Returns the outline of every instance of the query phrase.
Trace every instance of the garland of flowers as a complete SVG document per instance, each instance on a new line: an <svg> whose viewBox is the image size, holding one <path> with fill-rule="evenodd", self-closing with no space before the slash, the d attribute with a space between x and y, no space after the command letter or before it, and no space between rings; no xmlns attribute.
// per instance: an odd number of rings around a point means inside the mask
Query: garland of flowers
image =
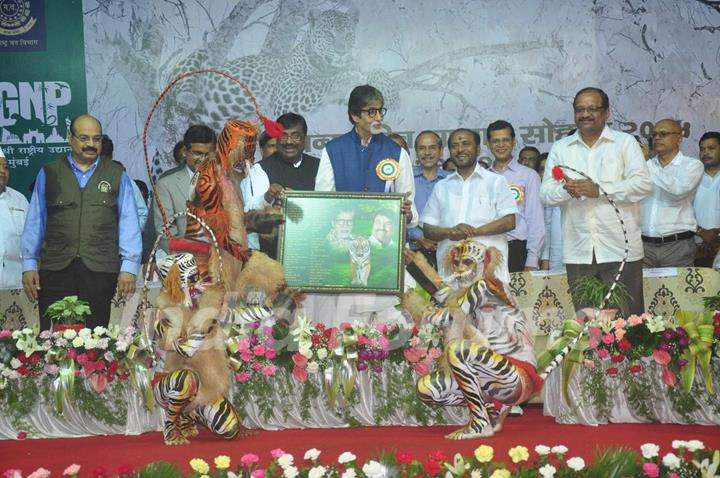
<svg viewBox="0 0 720 478"><path fill-rule="evenodd" d="M536 445L532 453L527 447L520 445L509 448L505 462L496 456L493 446L480 444L469 457L456 452L453 456L441 449L431 452L425 457L417 457L411 450L383 451L362 463L351 451L346 451L330 462L320 462L321 451L313 447L306 451L301 462L279 448L270 451L269 462L252 453L240 454L235 465L231 457L224 455L215 456L211 464L202 458L190 459L191 473L182 473L176 465L165 462L156 462L135 470L131 464L121 465L116 472L100 466L92 470L92 476L99 478L115 476L123 477L164 478L383 478L391 477L411 478L527 478L531 477L554 478L636 477L643 478L714 478L720 466L720 451L707 449L700 440L681 441L674 440L671 451L661 456L659 446L653 443L642 444L639 453L626 448L612 448L597 453L592 463L586 463L583 458L568 455L569 449L563 445ZM73 463L64 470L63 477L78 478L81 467ZM9 478L24 478L22 470L10 468L2 476ZM50 472L42 467L30 473L27 478L49 477Z"/></svg>

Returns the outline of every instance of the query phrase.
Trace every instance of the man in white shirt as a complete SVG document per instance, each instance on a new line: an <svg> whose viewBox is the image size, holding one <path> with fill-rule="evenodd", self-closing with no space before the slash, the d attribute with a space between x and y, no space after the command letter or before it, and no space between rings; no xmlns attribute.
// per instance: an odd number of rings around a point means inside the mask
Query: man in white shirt
<svg viewBox="0 0 720 478"><path fill-rule="evenodd" d="M0 288L22 288L21 237L29 203L21 193L7 186L10 174L7 160L0 148L0 224L3 224L0 228Z"/></svg>
<svg viewBox="0 0 720 478"><path fill-rule="evenodd" d="M649 196L641 201L641 228L644 251L643 265L648 268L665 267L693 267L695 254L695 243L694 238L697 225L692 201L703 174L703 167L701 162L694 158L684 156L679 150L682 139L682 128L677 120L665 119L657 122L653 131L655 156L647 162L648 170L653 183L653 188Z"/></svg>
<svg viewBox="0 0 720 478"><path fill-rule="evenodd" d="M461 127L450 134L448 145L451 158L457 166L456 171L443 180L437 183L423 212L421 219L424 236L431 240L439 241L438 256L439 273L444 280L450 280L450 271L446 270L444 261L447 251L455 242L465 239L471 239L488 246L494 246L502 252L503 264L497 270L497 277L506 282L510 282L507 263L508 247L505 233L515 228L518 209L507 181L504 177L489 171L478 165L477 157L480 140L478 133Z"/></svg>
<svg viewBox="0 0 720 478"><path fill-rule="evenodd" d="M630 297L621 307L625 316L642 313L644 309L642 285L642 265L643 251L640 228L639 202L651 192L652 185L645 159L636 139L628 134L613 130L606 125L609 115L609 100L606 93L597 88L584 88L576 94L573 104L577 131L573 134L555 142L549 154L540 191L541 199L547 206L560 206L562 210L563 236L563 255L570 287L581 277L596 276L608 283L613 281L627 247L628 251L627 262L620 278ZM592 179L586 179L568 169L564 170L566 179L557 181L551 172L555 166L568 166L584 173ZM621 213L622 221L605 198L600 196L600 187L614 200ZM627 232L627 244L623 232L623 227ZM578 309L587 304L574 304Z"/></svg>
<svg viewBox="0 0 720 478"><path fill-rule="evenodd" d="M696 242L698 242L695 263L696 267L713 267L713 258L717 255L720 244L720 173L720 132L710 131L703 134L699 141L700 159L704 167L704 173L694 199L695 216L698 226Z"/></svg>

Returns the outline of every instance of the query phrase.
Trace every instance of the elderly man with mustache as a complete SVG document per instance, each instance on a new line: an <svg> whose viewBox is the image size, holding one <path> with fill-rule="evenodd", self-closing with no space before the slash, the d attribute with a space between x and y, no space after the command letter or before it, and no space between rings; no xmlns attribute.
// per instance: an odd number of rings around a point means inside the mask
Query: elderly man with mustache
<svg viewBox="0 0 720 478"><path fill-rule="evenodd" d="M89 303L92 312L85 322L88 327L107 326L110 318L110 305L116 290L126 299L133 293L142 253L142 241L131 181L121 164L99 157L102 140L102 126L96 118L86 114L73 118L67 136L72 153L45 165L38 173L22 238L23 246L23 287L30 300L38 300L41 329L49 329L51 325L45 313L50 304L67 296L76 295Z"/></svg>

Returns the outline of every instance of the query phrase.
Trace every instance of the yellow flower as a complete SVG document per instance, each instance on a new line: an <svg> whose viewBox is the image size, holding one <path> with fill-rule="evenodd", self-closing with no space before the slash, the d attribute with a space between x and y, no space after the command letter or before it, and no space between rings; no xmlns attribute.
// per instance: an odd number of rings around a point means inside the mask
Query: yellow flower
<svg viewBox="0 0 720 478"><path fill-rule="evenodd" d="M199 477L200 478L210 478L209 475L204 474Z"/></svg>
<svg viewBox="0 0 720 478"><path fill-rule="evenodd" d="M193 470L201 474L205 474L209 472L209 466L207 462L203 460L198 458L190 459L190 465Z"/></svg>
<svg viewBox="0 0 720 478"><path fill-rule="evenodd" d="M489 478L510 478L511 476L511 472L506 469L496 469L490 476Z"/></svg>
<svg viewBox="0 0 720 478"><path fill-rule="evenodd" d="M225 455L222 455L215 457L214 462L217 469L227 469L230 467L230 463L231 461L229 457Z"/></svg>
<svg viewBox="0 0 720 478"><path fill-rule="evenodd" d="M494 451L492 447L485 445L481 445L474 450L474 455L478 462L485 463L489 462L493 459Z"/></svg>
<svg viewBox="0 0 720 478"><path fill-rule="evenodd" d="M508 452L508 454L514 463L520 463L518 462L526 461L529 457L528 449L523 446L512 447Z"/></svg>

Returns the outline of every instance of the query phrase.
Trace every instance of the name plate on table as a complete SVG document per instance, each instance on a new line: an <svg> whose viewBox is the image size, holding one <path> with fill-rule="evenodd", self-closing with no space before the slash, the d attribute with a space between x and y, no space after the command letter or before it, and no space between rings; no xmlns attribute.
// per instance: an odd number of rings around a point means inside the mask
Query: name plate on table
<svg viewBox="0 0 720 478"><path fill-rule="evenodd" d="M660 277L677 277L678 273L678 268L674 267L665 267L661 268L647 268L643 269L643 277L647 278L651 277L655 278Z"/></svg>

